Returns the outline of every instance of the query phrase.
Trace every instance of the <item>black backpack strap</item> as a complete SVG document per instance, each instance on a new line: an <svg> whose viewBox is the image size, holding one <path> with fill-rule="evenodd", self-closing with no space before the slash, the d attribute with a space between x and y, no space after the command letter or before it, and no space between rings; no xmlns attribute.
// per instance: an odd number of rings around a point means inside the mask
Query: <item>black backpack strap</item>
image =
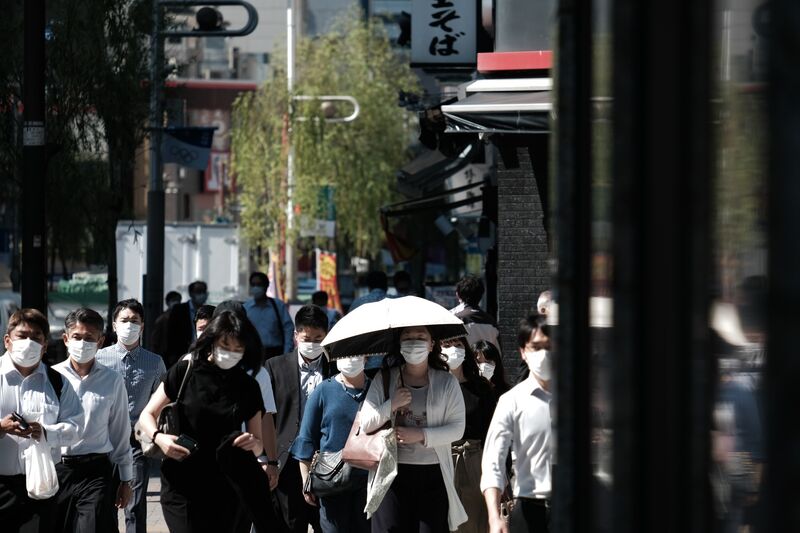
<svg viewBox="0 0 800 533"><path fill-rule="evenodd" d="M61 399L63 387L63 377L60 373L49 366L46 366L46 372L49 380L56 393L59 400Z"/></svg>
<svg viewBox="0 0 800 533"><path fill-rule="evenodd" d="M266 297L270 302L275 313L280 333L280 337L281 341L280 346L283 351L285 343L285 334L283 326L282 321L275 299L270 297Z"/></svg>

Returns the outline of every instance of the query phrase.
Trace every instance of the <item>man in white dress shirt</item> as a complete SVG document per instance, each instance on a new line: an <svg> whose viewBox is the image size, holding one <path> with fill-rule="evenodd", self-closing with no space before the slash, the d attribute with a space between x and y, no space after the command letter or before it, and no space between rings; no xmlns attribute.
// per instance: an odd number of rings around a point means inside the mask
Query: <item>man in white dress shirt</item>
<svg viewBox="0 0 800 533"><path fill-rule="evenodd" d="M132 495L133 462L130 441L131 428L128 412L128 399L124 381L120 374L96 362L97 346L103 342L103 318L94 310L82 308L69 313L66 318L63 339L69 355L68 359L54 366L80 398L84 411L84 424L79 435L79 440L70 446L62 447L62 462L56 465L60 488L57 498L57 526L61 532L99 532L116 530L116 522L110 508L113 503L118 509L124 509ZM114 465L119 469L120 483L114 496L112 477Z"/></svg>
<svg viewBox="0 0 800 533"><path fill-rule="evenodd" d="M488 431L482 461L482 474L480 486L487 505L491 533L524 532L541 533L549 531L549 505L551 490L551 418L550 403L551 365L549 331L543 316L533 316L520 322L519 337L528 339L520 350L521 356L530 369L529 377L501 396ZM500 512L501 495L507 483L506 460L509 450L513 452L515 459L514 469L515 473L512 490L515 501L514 509L508 522Z"/></svg>
<svg viewBox="0 0 800 533"><path fill-rule="evenodd" d="M41 500L30 498L27 494L25 452L35 440L47 442L54 462L60 461L60 447L72 445L77 439L83 424L83 412L80 401L59 373L41 362L50 328L46 318L39 310L25 308L17 311L9 319L8 329L4 337L5 353L0 359L0 530L4 533L31 532L52 533L55 523L55 497ZM24 422L20 422L12 413L20 414Z"/></svg>

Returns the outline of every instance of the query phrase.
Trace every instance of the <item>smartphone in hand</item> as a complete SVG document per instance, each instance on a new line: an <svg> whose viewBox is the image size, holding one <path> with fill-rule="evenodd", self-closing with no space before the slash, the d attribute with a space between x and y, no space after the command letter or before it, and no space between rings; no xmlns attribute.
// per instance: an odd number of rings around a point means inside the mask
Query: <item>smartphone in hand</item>
<svg viewBox="0 0 800 533"><path fill-rule="evenodd" d="M20 429L24 431L28 430L30 427L29 423L17 412L13 411L11 414L13 420L19 423Z"/></svg>
<svg viewBox="0 0 800 533"><path fill-rule="evenodd" d="M197 450L198 444L195 440L185 434L181 434L175 441L175 443L187 449L191 454Z"/></svg>

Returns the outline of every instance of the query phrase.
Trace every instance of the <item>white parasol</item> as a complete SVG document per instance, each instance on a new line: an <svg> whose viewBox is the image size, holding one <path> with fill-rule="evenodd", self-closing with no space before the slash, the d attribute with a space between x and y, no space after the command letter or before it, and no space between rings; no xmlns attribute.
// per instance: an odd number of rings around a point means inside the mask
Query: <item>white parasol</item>
<svg viewBox="0 0 800 533"><path fill-rule="evenodd" d="M345 357L386 355L391 348L394 336L398 329L414 326L426 326L435 340L445 340L466 336L466 330L461 320L439 304L414 296L406 296L399 298L386 298L380 301L361 305L338 321L325 338L322 344L329 359L336 359Z"/></svg>

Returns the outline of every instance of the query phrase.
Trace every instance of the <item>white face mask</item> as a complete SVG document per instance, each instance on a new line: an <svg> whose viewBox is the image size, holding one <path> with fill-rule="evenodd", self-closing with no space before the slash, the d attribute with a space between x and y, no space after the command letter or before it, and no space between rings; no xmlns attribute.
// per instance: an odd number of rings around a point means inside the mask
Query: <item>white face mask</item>
<svg viewBox="0 0 800 533"><path fill-rule="evenodd" d="M118 339L123 345L130 346L136 344L139 340L141 329L141 325L131 322L116 322L116 331Z"/></svg>
<svg viewBox="0 0 800 533"><path fill-rule="evenodd" d="M29 368L35 366L41 360L43 345L31 339L18 339L12 341L12 346L9 353L12 360L18 367Z"/></svg>
<svg viewBox="0 0 800 533"><path fill-rule="evenodd" d="M219 347L215 347L212 354L215 364L222 369L225 370L232 368L238 364L243 357L244 353L242 352L229 351Z"/></svg>
<svg viewBox="0 0 800 533"><path fill-rule="evenodd" d="M478 364L479 371L481 376L490 381L495 371L496 365L493 363L487 362L483 362Z"/></svg>
<svg viewBox="0 0 800 533"><path fill-rule="evenodd" d="M536 351L526 351L525 354L527 364L530 370L535 376L544 381L551 381L551 361L550 352L547 350L538 350Z"/></svg>
<svg viewBox="0 0 800 533"><path fill-rule="evenodd" d="M97 342L91 342L75 339L70 339L68 342L68 352L71 358L77 363L87 363L95 357L97 350Z"/></svg>
<svg viewBox="0 0 800 533"><path fill-rule="evenodd" d="M428 342L423 340L407 340L401 342L400 351L401 354L407 363L412 364L419 364L426 360L430 352Z"/></svg>
<svg viewBox="0 0 800 533"><path fill-rule="evenodd" d="M442 353L446 356L449 369L454 369L460 367L463 363L465 359L465 349L462 347L455 346L451 346L446 348L442 348Z"/></svg>
<svg viewBox="0 0 800 533"><path fill-rule="evenodd" d="M301 356L308 360L315 360L319 358L323 352L323 349L320 343L312 342L298 342L298 351Z"/></svg>
<svg viewBox="0 0 800 533"><path fill-rule="evenodd" d="M200 329L196 330L196 337L198 340L201 336L204 330L198 330Z"/></svg>
<svg viewBox="0 0 800 533"><path fill-rule="evenodd" d="M343 375L349 378L355 377L363 372L365 365L364 357L352 357L348 358L339 359L336 361L337 367Z"/></svg>

